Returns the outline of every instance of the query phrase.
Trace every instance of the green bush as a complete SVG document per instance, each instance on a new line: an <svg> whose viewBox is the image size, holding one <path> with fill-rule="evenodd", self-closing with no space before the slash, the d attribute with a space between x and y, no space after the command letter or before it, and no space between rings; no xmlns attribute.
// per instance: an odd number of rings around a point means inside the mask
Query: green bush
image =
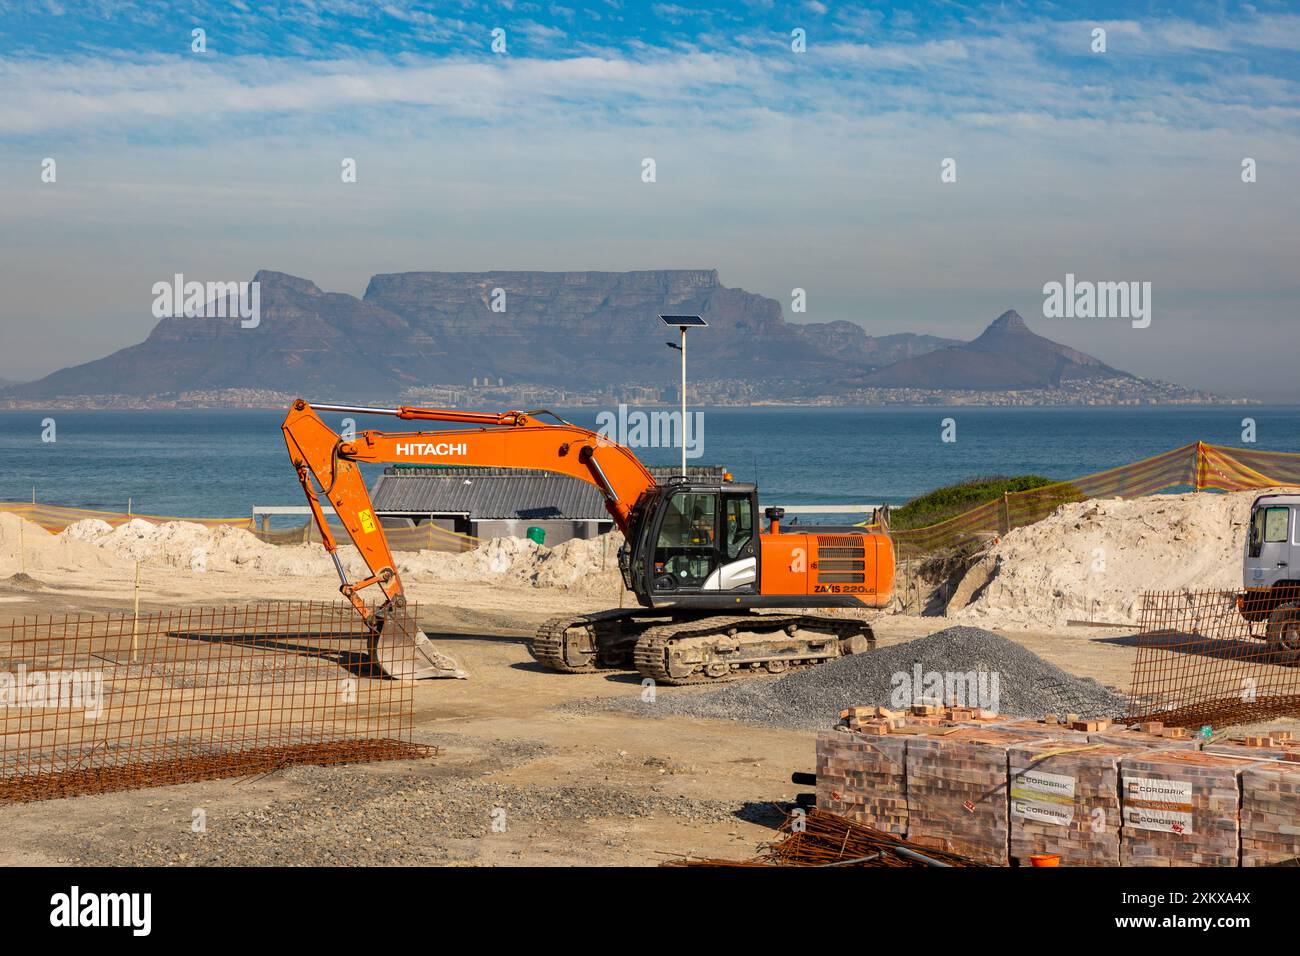
<svg viewBox="0 0 1300 956"><path fill-rule="evenodd" d="M1000 476L973 478L959 483L934 490L890 511L890 530L899 531L930 526L954 517L989 501L1001 498L1004 493L1016 493L1055 484L1056 480L1036 475L1023 475L1014 477ZM1075 495L1066 492L1060 496L1062 500L1067 500Z"/></svg>

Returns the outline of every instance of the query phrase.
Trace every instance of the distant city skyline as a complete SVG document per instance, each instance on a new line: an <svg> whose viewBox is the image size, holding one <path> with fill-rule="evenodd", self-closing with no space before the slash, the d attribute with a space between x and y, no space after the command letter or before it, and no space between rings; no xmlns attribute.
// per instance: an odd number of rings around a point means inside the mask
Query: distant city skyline
<svg viewBox="0 0 1300 956"><path fill-rule="evenodd" d="M178 273L209 280L246 281L261 267L310 278L326 290L361 295L371 274L410 271L718 269L723 284L776 298L789 322L852 320L874 335L913 332L970 340L1000 311L1017 309L1037 332L1133 373L1222 394L1300 402L1297 246L1300 211L1300 19L1286 3L1233 4L1176 14L1153 4L1097 4L1093 19L1022 3L955 8L903 3L883 11L852 4L730 4L697 8L595 1L562 5L394 4L371 7L330 1L265 10L224 4L55 4L0 7L0 206L4 332L0 379L29 380L142 341L153 325L151 286ZM1044 287L1072 275L1085 282L1151 282L1149 328L1122 319L1044 318ZM806 291L807 312L791 312L793 289ZM42 182L45 159L54 159L55 182ZM343 182L347 161L355 160L356 182Z"/></svg>

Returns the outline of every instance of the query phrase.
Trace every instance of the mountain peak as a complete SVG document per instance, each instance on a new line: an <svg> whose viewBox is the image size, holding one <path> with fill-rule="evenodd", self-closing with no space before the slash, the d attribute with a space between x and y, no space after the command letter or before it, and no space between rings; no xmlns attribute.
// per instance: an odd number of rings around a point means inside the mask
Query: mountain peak
<svg viewBox="0 0 1300 956"><path fill-rule="evenodd" d="M303 294L319 296L324 294L318 286L310 280L285 273L261 268L255 275L253 281L258 282L261 286L276 289L287 289Z"/></svg>
<svg viewBox="0 0 1300 956"><path fill-rule="evenodd" d="M1010 309L998 316L988 327L985 331L1028 332L1029 330L1023 319L1017 311Z"/></svg>
<svg viewBox="0 0 1300 956"><path fill-rule="evenodd" d="M1032 332L1017 311L1007 310L996 318L975 340L960 346L931 352L884 367L863 377L864 384L874 387L987 390L1053 388L1068 380L1131 377L1126 373L1110 368L1097 359Z"/></svg>

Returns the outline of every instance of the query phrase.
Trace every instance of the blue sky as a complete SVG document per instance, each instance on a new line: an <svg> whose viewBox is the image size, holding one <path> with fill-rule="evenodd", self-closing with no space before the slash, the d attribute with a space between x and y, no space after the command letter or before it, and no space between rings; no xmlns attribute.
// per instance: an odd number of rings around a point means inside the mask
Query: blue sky
<svg viewBox="0 0 1300 956"><path fill-rule="evenodd" d="M810 320L851 319L875 333L918 331L970 338L1004 308L1018 308L1036 330L1139 373L1225 391L1300 399L1292 364L1300 346L1296 254L1300 246L1300 13L1294 4L1037 4L645 3L250 3L0 3L0 280L5 306L0 378L27 379L142 339L152 325L150 286L171 274L244 279L263 266L307 276L328 290L360 294L371 273L410 270L720 268L723 282L789 302L792 287L806 288ZM1135 331L1122 322L1043 319L1041 286L1071 272L1083 278L1153 282L1152 327ZM358 182L340 183L342 158L357 159ZM57 183L40 182L42 158L57 159ZM658 182L640 182L642 158L656 159ZM940 183L940 162L956 158L957 182ZM1258 162L1258 182L1240 181L1244 157ZM206 30L207 52L190 51L193 28ZM791 51L793 29L806 30L807 52ZM491 51L493 29L505 30L506 53ZM1106 30L1106 52L1091 50L1095 28Z"/></svg>

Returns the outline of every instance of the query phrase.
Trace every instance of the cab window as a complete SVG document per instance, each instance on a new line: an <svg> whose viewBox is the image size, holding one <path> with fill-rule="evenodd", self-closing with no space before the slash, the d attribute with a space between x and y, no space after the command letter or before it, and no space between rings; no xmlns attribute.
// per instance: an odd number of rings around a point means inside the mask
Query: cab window
<svg viewBox="0 0 1300 956"><path fill-rule="evenodd" d="M661 526L658 544L659 548L710 547L713 543L715 522L716 496L710 494L681 493L673 495Z"/></svg>
<svg viewBox="0 0 1300 956"><path fill-rule="evenodd" d="M1250 529L1248 553L1250 557L1259 557L1264 543L1279 543L1286 542L1288 538L1289 508L1274 506L1258 509L1253 515Z"/></svg>
<svg viewBox="0 0 1300 956"><path fill-rule="evenodd" d="M751 543L753 534L753 506L750 496L726 496L724 500L724 519L722 548L726 561L737 560L746 547Z"/></svg>
<svg viewBox="0 0 1300 956"><path fill-rule="evenodd" d="M1287 540L1289 509L1285 507L1270 507L1265 509L1264 532L1264 539L1265 543L1283 542Z"/></svg>
<svg viewBox="0 0 1300 956"><path fill-rule="evenodd" d="M717 495L709 493L678 492L672 496L664 513L655 549L655 576L658 588L699 588L716 567Z"/></svg>

